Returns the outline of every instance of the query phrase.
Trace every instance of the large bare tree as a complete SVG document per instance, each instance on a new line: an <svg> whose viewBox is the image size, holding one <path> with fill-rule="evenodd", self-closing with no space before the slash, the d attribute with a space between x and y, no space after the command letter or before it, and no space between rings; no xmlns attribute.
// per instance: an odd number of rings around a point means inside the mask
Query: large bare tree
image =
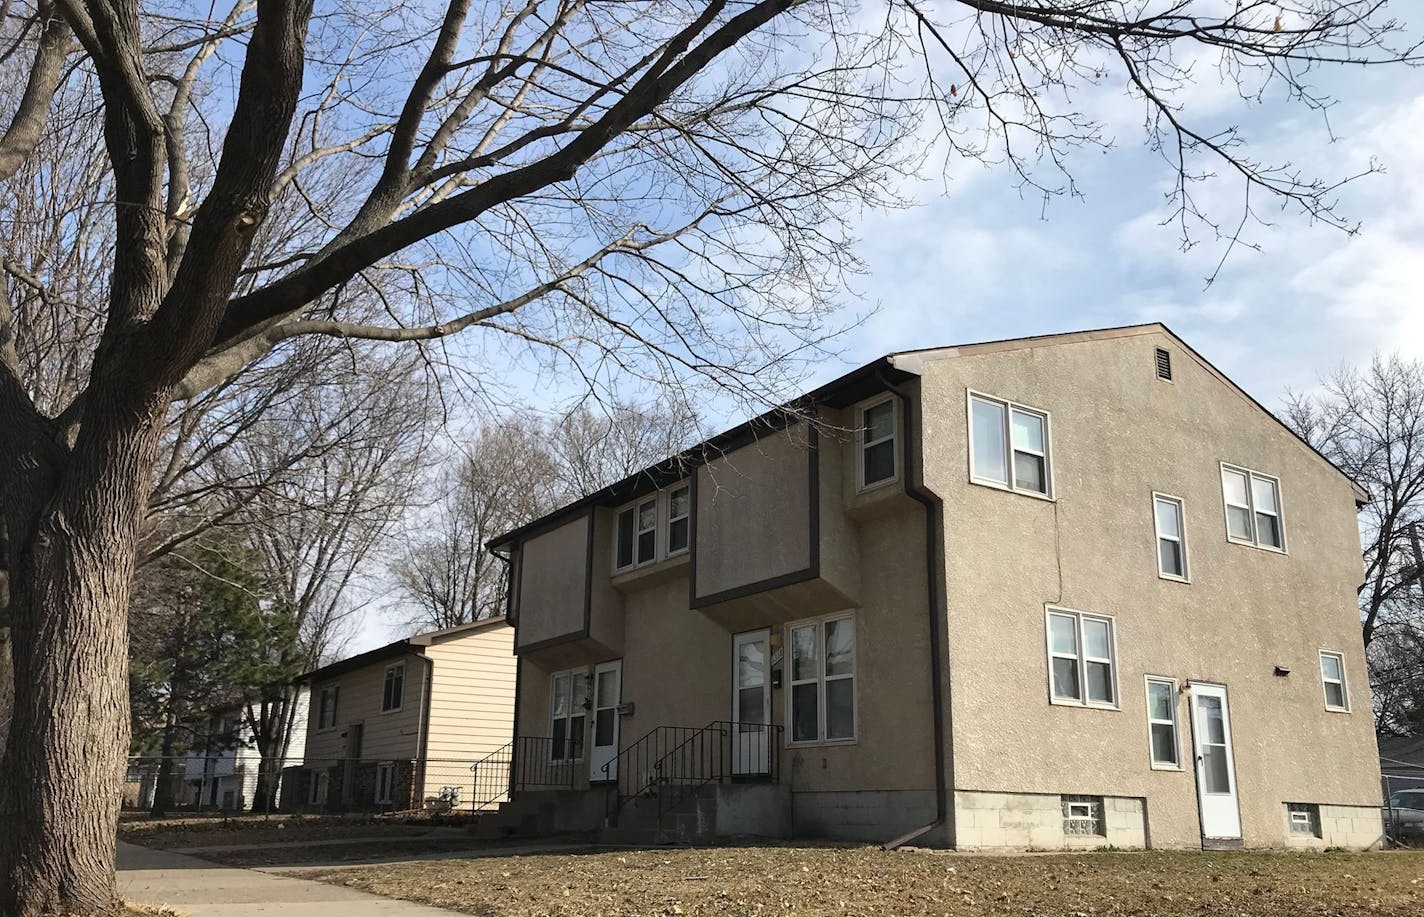
<svg viewBox="0 0 1424 917"><path fill-rule="evenodd" d="M1360 483L1371 496L1361 515L1364 577L1359 593L1362 635L1371 669L1378 727L1388 732L1415 732L1424 729L1424 364L1395 355L1377 355L1367 368L1342 368L1324 379L1318 391L1289 398L1286 416L1293 428Z"/></svg>
<svg viewBox="0 0 1424 917"><path fill-rule="evenodd" d="M1204 0L890 0L876 7L804 0L511 0L507 3L314 7L312 0L240 0L211 22L189 7L122 0L44 0L6 6L0 72L9 118L0 142L0 175L20 205L36 183L66 179L31 158L58 135L99 173L67 207L107 215L107 244L84 246L83 286L56 297L45 273L80 239L61 232L43 263L15 263L0 311L0 511L14 684L13 733L0 762L0 911L18 915L99 910L113 897L114 826L126 733L125 612L171 404L196 398L305 335L418 343L430 364L483 383L499 339L601 386L615 373L657 381L697 376L747 397L770 398L828 334L844 271L855 269L846 221L863 207L895 202L897 176L918 166L922 124L937 124L952 153L1004 160L1020 179L1052 192L1072 147L1106 141L1076 103L1082 88L1110 81L1144 104L1153 145L1169 160L1183 232L1212 231L1215 219L1197 208L1193 183L1214 171L1240 180L1250 209L1266 194L1333 223L1332 181L1252 159L1235 130L1194 121L1186 103L1196 60L1214 56L1213 75L1320 110L1319 66L1412 61L1415 50L1376 0L1290 0L1228 4ZM298 232L269 218L284 207L305 215ZM483 348L441 341L468 331Z"/></svg>

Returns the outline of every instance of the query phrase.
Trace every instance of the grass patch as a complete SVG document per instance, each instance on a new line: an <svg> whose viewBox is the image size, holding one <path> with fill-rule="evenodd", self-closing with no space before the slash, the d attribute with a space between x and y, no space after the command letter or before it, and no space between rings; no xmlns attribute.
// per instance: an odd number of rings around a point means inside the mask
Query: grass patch
<svg viewBox="0 0 1424 917"><path fill-rule="evenodd" d="M817 847L744 847L738 848L664 849L431 861L419 864L355 867L302 875L379 894L489 917L593 917L597 915L697 915L758 914L995 917L1412 917L1424 912L1424 854L1405 852L1372 854L1133 852L1000 857Z"/></svg>
<svg viewBox="0 0 1424 917"><path fill-rule="evenodd" d="M366 816L355 817L291 815L242 815L231 817L197 815L157 819L141 815L128 815L120 820L118 836L120 840L158 849L171 849L188 847L295 842L319 840L358 840L364 837L420 836L440 825L432 820Z"/></svg>

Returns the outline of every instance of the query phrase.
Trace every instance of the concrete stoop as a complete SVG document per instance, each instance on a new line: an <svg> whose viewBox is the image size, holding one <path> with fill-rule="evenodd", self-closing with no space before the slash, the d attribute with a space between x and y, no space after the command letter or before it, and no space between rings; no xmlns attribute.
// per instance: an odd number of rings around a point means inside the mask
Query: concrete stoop
<svg viewBox="0 0 1424 917"><path fill-rule="evenodd" d="M469 830L474 837L488 840L563 835L594 834L604 822L607 809L607 793L602 789L523 792L494 811L482 814Z"/></svg>
<svg viewBox="0 0 1424 917"><path fill-rule="evenodd" d="M703 845L715 843L718 802L717 786L710 785L699 788L670 806L667 811L660 813L660 801L657 795L646 795L628 801L617 814L616 824L605 824L597 834L599 843L635 845Z"/></svg>

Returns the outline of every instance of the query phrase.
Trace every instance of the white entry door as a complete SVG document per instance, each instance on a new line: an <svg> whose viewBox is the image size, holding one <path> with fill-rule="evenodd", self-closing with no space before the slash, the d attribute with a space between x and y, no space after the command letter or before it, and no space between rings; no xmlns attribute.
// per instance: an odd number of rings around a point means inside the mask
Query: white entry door
<svg viewBox="0 0 1424 917"><path fill-rule="evenodd" d="M1191 688L1192 721L1202 833L1206 839L1240 839L1241 830L1226 687L1219 685L1192 683Z"/></svg>
<svg viewBox="0 0 1424 917"><path fill-rule="evenodd" d="M764 775L770 773L770 742L771 704L769 676L770 662L769 631L764 629L735 635L733 650L732 734L730 738L730 751L733 775Z"/></svg>
<svg viewBox="0 0 1424 917"><path fill-rule="evenodd" d="M593 740L590 758L590 782L616 781L618 777L619 725L618 708L621 696L621 659L599 664L595 668L593 698Z"/></svg>

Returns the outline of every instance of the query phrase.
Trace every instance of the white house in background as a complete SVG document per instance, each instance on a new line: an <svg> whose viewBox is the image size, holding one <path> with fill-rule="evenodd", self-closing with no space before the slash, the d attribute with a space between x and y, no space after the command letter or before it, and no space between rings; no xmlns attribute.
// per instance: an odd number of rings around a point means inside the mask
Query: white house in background
<svg viewBox="0 0 1424 917"><path fill-rule="evenodd" d="M245 811L251 809L256 795L260 758L241 703L215 708L205 723L194 726L195 735L190 752L185 757L180 770L183 782L178 798L181 805L198 808L216 808L226 811ZM295 719L285 766L297 766L304 762L309 700L307 689L303 688L295 701ZM152 789L145 785L143 802L151 803Z"/></svg>

